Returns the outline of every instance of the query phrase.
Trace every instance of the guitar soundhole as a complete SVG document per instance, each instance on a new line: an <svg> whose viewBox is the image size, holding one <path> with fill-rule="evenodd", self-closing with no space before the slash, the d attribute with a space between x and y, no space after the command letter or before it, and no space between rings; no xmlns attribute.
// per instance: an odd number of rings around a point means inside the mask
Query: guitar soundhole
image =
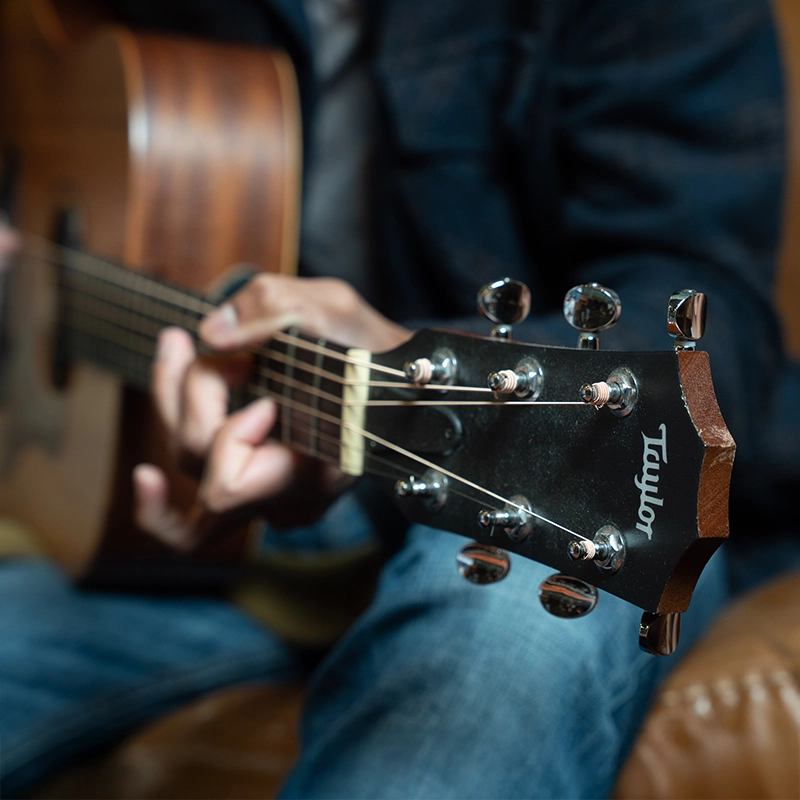
<svg viewBox="0 0 800 800"><path fill-rule="evenodd" d="M70 335L68 323L68 296L66 278L66 266L63 262L55 264L56 276L56 311L51 360L51 375L52 385L58 390L64 390L68 387L72 361L70 353ZM72 251L80 251L82 245L80 212L75 208L65 208L57 213L53 229L53 242Z"/></svg>

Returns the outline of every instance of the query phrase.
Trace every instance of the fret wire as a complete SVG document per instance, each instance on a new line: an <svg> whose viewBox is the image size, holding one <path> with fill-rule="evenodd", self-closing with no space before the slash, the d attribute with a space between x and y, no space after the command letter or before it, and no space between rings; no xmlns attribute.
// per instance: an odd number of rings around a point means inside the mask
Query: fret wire
<svg viewBox="0 0 800 800"><path fill-rule="evenodd" d="M261 370L266 372L266 378L271 378L278 383L283 382L285 389L300 389L318 397L339 404L343 402L342 398L319 389L318 395L314 390L308 391L308 384L277 372L273 370Z"/></svg>
<svg viewBox="0 0 800 800"><path fill-rule="evenodd" d="M304 450L306 454L322 460L326 460L330 463L337 466L339 465L339 460L337 455L323 454L318 450L312 450L302 443L297 441L291 442L283 442L293 449L300 449ZM280 396L263 387L257 387L256 393L261 397L269 396L270 398L274 399L280 404L283 398ZM341 446L340 442L332 437L328 437L337 448Z"/></svg>
<svg viewBox="0 0 800 800"><path fill-rule="evenodd" d="M291 430L292 410L288 402L282 413L282 436L284 441L287 442L291 440ZM289 401L291 401L291 383L293 376L293 367L289 366L292 372L285 377L283 396ZM294 359L294 354L296 351L296 344L290 344L287 350L287 354L291 353L290 358Z"/></svg>
<svg viewBox="0 0 800 800"><path fill-rule="evenodd" d="M312 393L315 403L314 413L312 415L313 426L311 428L309 440L315 448L319 437L319 419L317 415L320 410L321 391L321 385L324 359L324 355L320 352L314 353L314 363ZM318 339L318 346L325 347L328 343L323 339Z"/></svg>
<svg viewBox="0 0 800 800"><path fill-rule="evenodd" d="M386 459L370 454L366 457L390 467L394 470L392 473L384 472L380 472L374 469L370 470L370 474L389 479L393 479L401 476L405 473L398 465ZM328 434L320 433L320 438L325 442L335 446L338 449L345 447L340 440L333 437ZM339 462L337 456L330 456L336 459L334 463L338 466ZM313 450L307 450L307 454L313 454ZM291 444L292 449L295 449L295 444ZM298 447L306 447L299 443Z"/></svg>

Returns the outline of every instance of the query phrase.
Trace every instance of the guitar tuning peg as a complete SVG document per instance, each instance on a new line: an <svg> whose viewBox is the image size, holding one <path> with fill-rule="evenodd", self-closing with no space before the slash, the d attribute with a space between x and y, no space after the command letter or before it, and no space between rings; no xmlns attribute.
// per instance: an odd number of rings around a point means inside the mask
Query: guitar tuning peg
<svg viewBox="0 0 800 800"><path fill-rule="evenodd" d="M667 322L667 332L675 338L674 347L676 351L694 350L696 342L703 336L705 327L707 307L706 294L690 289L674 292L670 297L668 305Z"/></svg>
<svg viewBox="0 0 800 800"><path fill-rule="evenodd" d="M510 559L507 552L503 549L474 542L462 547L457 556L457 568L460 575L472 583L482 585L494 583L506 577L510 570Z"/></svg>
<svg viewBox="0 0 800 800"><path fill-rule="evenodd" d="M679 642L681 622L681 613L656 614L656 613L644 612L641 619L639 631L639 644L641 649L649 654L665 656L674 653L677 648Z"/></svg>
<svg viewBox="0 0 800 800"><path fill-rule="evenodd" d="M495 324L491 334L494 338L511 339L512 326L525 320L530 312L531 302L531 296L530 291L526 285L519 281L508 278L504 278L483 287L478 294L478 309L481 314Z"/></svg>
<svg viewBox="0 0 800 800"><path fill-rule="evenodd" d="M578 349L599 349L598 331L613 327L619 319L621 312L621 303L617 293L595 282L574 287L567 292L563 305L563 313L568 323L581 332L578 339Z"/></svg>
<svg viewBox="0 0 800 800"><path fill-rule="evenodd" d="M555 616L563 618L577 618L588 614L596 607L598 600L598 592L595 587L577 578L562 574L555 574L544 580L539 586L539 598L545 610Z"/></svg>

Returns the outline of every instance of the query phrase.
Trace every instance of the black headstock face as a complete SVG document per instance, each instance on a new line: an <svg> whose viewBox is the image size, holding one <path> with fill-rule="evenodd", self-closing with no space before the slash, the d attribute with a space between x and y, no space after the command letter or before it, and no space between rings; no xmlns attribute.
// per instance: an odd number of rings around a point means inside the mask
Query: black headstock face
<svg viewBox="0 0 800 800"><path fill-rule="evenodd" d="M684 611L703 566L727 535L727 483L735 449L716 406L705 352L622 352L546 347L443 331L422 331L396 351L373 356L373 362L402 370L407 363L447 351L453 356L452 385L417 387L407 385L372 387L363 428L376 436L366 442L365 472L374 472L398 498L400 509L410 520L451 531L546 564L561 572L581 579L649 611L662 613ZM521 364L538 366L535 399L472 389L487 386L487 376ZM631 380L633 398L623 410L588 405L581 399L582 386L622 375ZM575 544L611 532L623 546L604 567L601 559L577 561ZM444 477L446 489L421 495L397 489L397 480L423 477ZM496 512L518 511L520 506L530 508L523 527L505 526Z"/></svg>

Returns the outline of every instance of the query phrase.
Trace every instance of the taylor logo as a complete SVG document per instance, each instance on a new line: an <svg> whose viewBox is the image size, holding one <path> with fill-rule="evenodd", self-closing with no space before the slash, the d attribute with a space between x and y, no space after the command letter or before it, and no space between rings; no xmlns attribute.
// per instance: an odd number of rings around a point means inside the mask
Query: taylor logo
<svg viewBox="0 0 800 800"><path fill-rule="evenodd" d="M642 433L644 442L643 459L643 467L641 475L634 478L634 483L640 491L640 499L638 515L640 521L636 524L636 528L646 533L650 540L652 536L652 525L656 517L655 507L663 507L663 498L658 496L659 471L662 462L667 464L666 425L662 423L659 428L660 437L649 437Z"/></svg>

